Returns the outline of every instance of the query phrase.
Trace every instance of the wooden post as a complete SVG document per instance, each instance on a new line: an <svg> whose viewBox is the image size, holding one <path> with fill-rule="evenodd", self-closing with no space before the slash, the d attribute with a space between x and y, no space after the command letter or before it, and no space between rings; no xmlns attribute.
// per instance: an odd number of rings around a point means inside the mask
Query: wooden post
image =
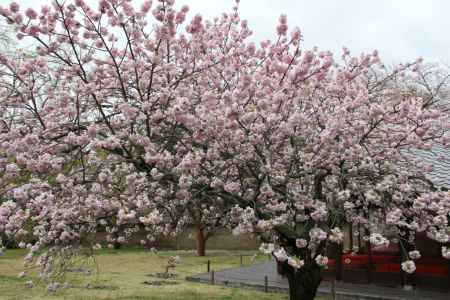
<svg viewBox="0 0 450 300"><path fill-rule="evenodd" d="M269 276L265 275L264 280L264 292L266 292L267 294L268 290L268 277Z"/></svg>
<svg viewBox="0 0 450 300"><path fill-rule="evenodd" d="M373 271L374 267L372 253L372 246L369 238L366 243L367 251L368 255L367 272L367 280L370 285L373 281ZM365 231L365 234L369 237L371 233L367 228Z"/></svg>
<svg viewBox="0 0 450 300"><path fill-rule="evenodd" d="M207 271L209 274L210 270L210 260L208 260L207 263Z"/></svg>
<svg viewBox="0 0 450 300"><path fill-rule="evenodd" d="M447 264L448 266L448 279L447 292L450 293L450 262L449 260Z"/></svg>
<svg viewBox="0 0 450 300"><path fill-rule="evenodd" d="M214 271L213 269L210 273L210 280L212 285L216 284L215 283L215 278L214 274L215 276Z"/></svg>
<svg viewBox="0 0 450 300"><path fill-rule="evenodd" d="M349 242L350 246L349 244L350 251L353 251L354 243L354 237L353 226L351 222L349 225Z"/></svg>
<svg viewBox="0 0 450 300"><path fill-rule="evenodd" d="M401 257L400 263L401 281L401 285L402 285L404 289L409 289L412 287L411 284L411 276L408 276L408 272L407 274L401 267L402 262L403 262L409 259L406 253L410 251L410 247L409 243L404 243L401 239L400 242L400 259Z"/></svg>
<svg viewBox="0 0 450 300"><path fill-rule="evenodd" d="M362 246L361 231L361 227L359 222L357 228L358 235L357 244L358 242L358 247L359 251L357 252L361 251Z"/></svg>
<svg viewBox="0 0 450 300"><path fill-rule="evenodd" d="M343 250L343 246L344 245L341 244L333 246L333 250L335 250L335 252L334 254L336 263L335 266L335 277L337 281L342 281L343 277L343 267L342 258Z"/></svg>
<svg viewBox="0 0 450 300"><path fill-rule="evenodd" d="M335 280L332 280L331 283L331 292L332 300L336 300L336 295L335 284Z"/></svg>
<svg viewBox="0 0 450 300"><path fill-rule="evenodd" d="M240 255L240 265L242 268L243 264L243 255Z"/></svg>

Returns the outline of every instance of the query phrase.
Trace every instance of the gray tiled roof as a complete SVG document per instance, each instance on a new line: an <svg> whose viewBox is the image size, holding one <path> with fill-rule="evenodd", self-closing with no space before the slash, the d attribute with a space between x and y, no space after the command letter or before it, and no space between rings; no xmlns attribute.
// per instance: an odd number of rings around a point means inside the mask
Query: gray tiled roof
<svg viewBox="0 0 450 300"><path fill-rule="evenodd" d="M443 187L450 188L450 148L445 148L440 145L434 145L432 151L423 151L415 152L414 155L421 161L427 164L433 164L433 171L427 174L427 177L438 187Z"/></svg>

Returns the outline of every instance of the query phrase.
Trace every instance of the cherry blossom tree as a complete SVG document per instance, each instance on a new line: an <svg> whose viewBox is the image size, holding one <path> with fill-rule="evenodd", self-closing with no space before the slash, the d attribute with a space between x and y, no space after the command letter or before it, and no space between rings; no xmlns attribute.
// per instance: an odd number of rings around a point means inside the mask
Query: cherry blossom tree
<svg viewBox="0 0 450 300"><path fill-rule="evenodd" d="M432 103L438 100L435 87L431 90L421 90L411 82L421 79L421 60L398 66L393 71L386 71L376 52L353 58L345 48L341 64L337 64L330 52L300 51L298 29L288 36L286 19L283 15L277 28L279 37L276 42L263 42L257 51L250 42L246 50L224 75L220 90L212 102L208 104L208 115L196 114L196 118L208 120L209 130L198 151L207 144L219 153L211 166L205 161L202 166L203 176L213 176L215 182L204 191L219 196L226 201L238 203L232 213L233 220L237 223L236 232L250 232L258 235L268 243L263 247L277 258L279 271L289 279L291 299L313 299L321 279L321 270L327 266L329 245L342 243L344 225L349 223L364 228L364 239L371 245L379 246L397 241L403 250L403 271L410 273L415 271L414 261L421 255L414 248L415 232L426 232L429 237L442 243L448 243L449 195L436 189L426 176L433 167L424 163L414 154L419 150L430 151L434 145L448 146L448 114ZM223 173L218 172L217 165L226 166Z"/></svg>
<svg viewBox="0 0 450 300"><path fill-rule="evenodd" d="M60 195L61 203L73 205L72 197L80 198L79 206L98 206L99 211L76 226L93 225L85 232L96 233L99 224L110 233L110 242L123 242L131 234L121 235L119 231L127 230L137 231L138 224L149 229L148 240L153 241L157 233L166 235L181 231L183 227L195 224L199 232L199 254L204 254L204 243L217 226L221 226L225 215L223 201L214 206L217 197L210 199L198 193L194 198L186 188L195 173L191 151L179 145L192 143L183 139L187 130L179 116L187 95L196 92L196 74L218 68L221 62L212 56L218 49L207 51L209 37L229 24L225 18L221 24L209 24L210 30L206 32L200 16L196 16L184 33L177 36L177 29L184 21L188 9L186 5L179 11L174 10L172 1L162 1L152 11L155 21L153 31L149 31L145 17L151 11L151 2L147 1L137 11L126 1L117 2L100 1L97 12L81 1L70 4L55 1L51 6L43 6L40 14L28 8L23 15L18 4L13 2L1 11L8 22L14 24L18 40L26 37L36 40L39 57L20 64L8 57L2 57L2 65L9 71L4 75L6 100L3 112L10 115L14 111L17 123L8 126L4 139L8 154L14 161L7 165L8 173L34 172L32 179L50 183L53 197L56 189L68 187L66 200ZM3 193L27 194L22 188L9 184ZM79 222L82 218L77 210L73 218ZM11 123L14 118L8 115L4 118ZM26 144L21 149L12 149L22 143ZM54 213L63 207L54 207ZM81 193L74 186L86 191ZM16 229L24 224L16 223Z"/></svg>
<svg viewBox="0 0 450 300"><path fill-rule="evenodd" d="M375 247L397 241L403 250L402 269L409 274L415 271L414 260L421 256L414 248L415 232L426 232L429 237L444 244L449 242L448 218L450 201L448 193L437 191L425 174L433 169L419 160L415 154L419 150L430 151L436 143L448 147L448 114L430 104L438 98L432 93L419 93L407 83L419 74L420 62L398 66L393 72L385 73L376 53L353 58L344 48L343 64L337 65L332 61L330 53L313 51L300 54L295 48L289 52L289 38L283 38L285 32L281 32L278 42L269 46L269 58L265 60L266 67L258 70L236 101L240 102L234 115L235 126L225 136L235 137L235 150L224 142L220 148L228 150L224 157L241 162L235 164L235 174L224 185L226 191L242 201L233 213L239 231L256 233L269 243L262 248L274 254L278 264L278 270L289 279L291 299L313 299L321 279L321 270L328 264L327 249L333 244L342 244L344 224L360 225L364 230L363 239ZM286 22L281 18L279 28Z"/></svg>
<svg viewBox="0 0 450 300"><path fill-rule="evenodd" d="M18 39L28 38L35 41L37 56L19 60L1 55L0 115L2 123L0 151L0 193L6 200L0 207L0 231L19 240L31 234L37 243L21 244L31 250L25 261L30 265L41 248L49 249L37 259L44 278L56 274L58 258L76 255L83 247L94 248L97 231L107 231L111 242L123 242L143 228L148 232L145 243L163 235L176 235L187 225L196 224L200 232L230 219L236 233L251 232L265 241L262 248L276 257L279 272L288 278L291 299L313 299L328 261L329 246L342 244L344 225L349 224L363 226L365 239L371 246L399 242L405 250L402 266L407 273L415 270L414 260L421 256L414 247L415 232L426 232L429 237L447 245L449 241L448 217L450 205L449 195L437 190L425 175L433 168L417 159L416 151L431 151L434 144L449 146L448 113L434 104L435 88L419 89L409 83L420 79L421 61L400 65L387 72L376 52L352 56L347 48L337 61L329 51L301 49L301 31L296 27L288 33L287 16L280 16L274 41L263 41L258 45L248 39L253 33L238 13L238 0L232 11L207 22L198 14L184 25L188 8L175 9L173 0L145 1L140 8L134 8L130 1L100 0L97 7L91 7L82 0L56 1L37 12L29 8L23 13L16 2L0 9L0 13L16 30ZM444 245L443 256L449 259L450 251Z"/></svg>

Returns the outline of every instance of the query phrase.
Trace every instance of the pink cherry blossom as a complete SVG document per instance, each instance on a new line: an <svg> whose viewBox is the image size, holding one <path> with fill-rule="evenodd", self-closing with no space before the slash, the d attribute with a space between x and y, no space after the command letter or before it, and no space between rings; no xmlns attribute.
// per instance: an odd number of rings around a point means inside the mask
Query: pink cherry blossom
<svg viewBox="0 0 450 300"><path fill-rule="evenodd" d="M14 1L10 3L9 7L11 11L11 12L15 13L19 12L20 7L18 3Z"/></svg>
<svg viewBox="0 0 450 300"><path fill-rule="evenodd" d="M25 15L29 18L32 19L36 19L37 17L37 12L31 8L29 8L25 11Z"/></svg>

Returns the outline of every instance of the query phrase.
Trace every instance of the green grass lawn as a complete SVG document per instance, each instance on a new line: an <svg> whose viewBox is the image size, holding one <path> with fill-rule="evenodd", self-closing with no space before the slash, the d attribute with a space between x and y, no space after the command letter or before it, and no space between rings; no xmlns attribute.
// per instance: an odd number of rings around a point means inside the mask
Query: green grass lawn
<svg viewBox="0 0 450 300"><path fill-rule="evenodd" d="M107 249L99 251L96 260L99 270L99 274L85 275L70 273L66 280L72 283L73 287L66 289L60 289L55 293L50 294L46 290L46 284L42 283L31 289L25 288L25 282L29 280L37 281L36 271L31 272L29 276L19 279L17 274L22 271L24 250L7 250L4 255L0 257L0 299L23 300L30 299L34 300L43 299L92 300L96 299L123 300L144 300L157 299L190 300L197 299L201 300L262 299L288 299L287 295L277 294L270 294L254 291L187 282L184 277L206 272L206 262L210 259L212 268L216 270L240 266L239 254L243 252L210 251L205 258L196 257L193 251L166 251L156 254L139 249L132 249L112 250ZM151 273L163 272L168 256L177 255L181 256L181 262L176 269L177 276L175 285L150 286L142 283L146 281L158 280L147 275ZM250 257L244 257L244 264L250 264ZM256 260L265 260L265 256L259 256ZM95 288L86 288L88 282ZM244 254L254 254L248 252Z"/></svg>

